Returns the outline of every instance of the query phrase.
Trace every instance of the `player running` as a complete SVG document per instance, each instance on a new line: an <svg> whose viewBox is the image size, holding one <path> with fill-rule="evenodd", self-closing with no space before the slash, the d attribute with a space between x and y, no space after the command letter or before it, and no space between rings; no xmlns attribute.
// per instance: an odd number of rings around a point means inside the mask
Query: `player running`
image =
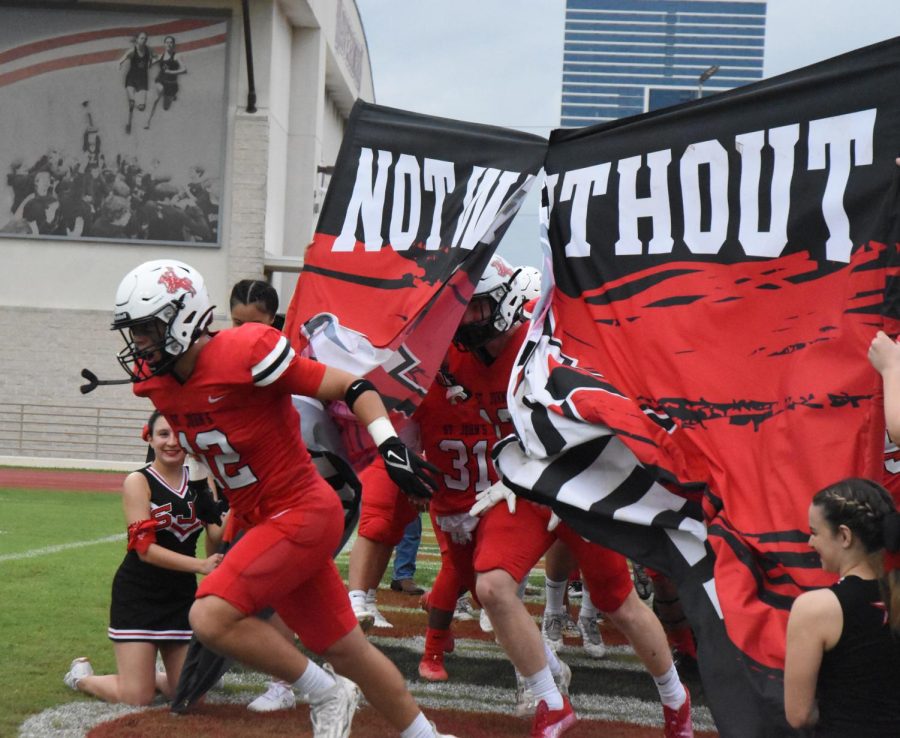
<svg viewBox="0 0 900 738"><path fill-rule="evenodd" d="M209 332L212 311L203 278L194 268L172 259L144 263L127 274L118 287L113 328L121 331L126 345L117 358L135 382L134 393L149 398L166 417L186 450L202 456L225 491L233 514L248 531L200 586L189 617L196 636L209 648L287 682L309 698L315 738L346 738L359 697L357 683L368 700L404 738L432 738L441 735L419 710L396 666L364 638L331 555L342 536L343 512L331 487L318 475L300 435L298 416L290 400L293 393L324 400L343 399L372 436L390 475L406 493L427 499L434 486L426 463L410 452L396 435L380 397L371 384L348 373L295 355L285 335L257 322L221 332ZM252 615L271 605L310 650L323 656L332 666L319 667L290 644L270 624Z"/></svg>

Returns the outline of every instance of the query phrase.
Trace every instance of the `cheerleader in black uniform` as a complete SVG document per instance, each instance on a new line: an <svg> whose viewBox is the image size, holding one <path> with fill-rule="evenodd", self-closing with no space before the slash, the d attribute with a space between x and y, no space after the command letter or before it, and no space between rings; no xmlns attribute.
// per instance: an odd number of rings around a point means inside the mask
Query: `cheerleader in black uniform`
<svg viewBox="0 0 900 738"><path fill-rule="evenodd" d="M64 679L69 687L109 701L145 706L152 701L157 689L170 699L176 687L192 633L187 619L197 586L196 575L210 573L222 559L221 553L199 560L195 555L196 542L205 524L198 516L213 520L218 516L209 512L208 488L198 491L195 482L190 487L184 452L165 418L154 411L145 430L155 457L151 463L128 476L124 482L123 503L128 531L127 553L113 580L108 634L114 645L117 664L117 674L96 676L87 658L75 659ZM207 550L214 550L220 536L220 526L208 525ZM161 654L166 673L156 673L157 650Z"/></svg>
<svg viewBox="0 0 900 738"><path fill-rule="evenodd" d="M823 568L838 575L840 580L829 588L806 591L798 596L792 607L787 626L784 680L786 717L790 725L818 738L897 738L900 734L900 595L900 516L889 493L877 483L865 479L849 478L818 491L809 507L810 545L819 556Z"/></svg>
<svg viewBox="0 0 900 738"><path fill-rule="evenodd" d="M164 41L165 47L163 54L155 59L159 64L159 71L155 81L155 88L156 94L144 129L149 129L154 113L161 98L164 110L168 111L173 101L177 98L179 87L178 76L185 74L187 70L181 59L176 58L175 51L175 40L173 36L167 36Z"/></svg>
<svg viewBox="0 0 900 738"><path fill-rule="evenodd" d="M133 113L136 106L139 111L145 110L149 85L149 70L156 58L147 43L148 37L146 31L140 31L133 40L132 48L125 52L118 63L120 69L127 61L128 67L125 78L125 87L128 100L128 121L125 129L127 135L131 132Z"/></svg>

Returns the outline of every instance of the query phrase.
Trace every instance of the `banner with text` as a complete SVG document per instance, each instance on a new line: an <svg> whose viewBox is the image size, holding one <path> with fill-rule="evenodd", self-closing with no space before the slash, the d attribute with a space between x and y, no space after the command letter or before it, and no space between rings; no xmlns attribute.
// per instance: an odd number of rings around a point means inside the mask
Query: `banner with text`
<svg viewBox="0 0 900 738"><path fill-rule="evenodd" d="M587 129L553 132L546 162L545 219L555 286L539 306L509 392L518 438L498 448L497 467L518 493L551 506L581 533L674 576L699 640L703 679L722 735L755 736L789 734L783 716L781 679L788 609L801 590L831 583L808 544L807 507L815 491L848 475L880 479L884 441L879 378L865 357L870 339L884 322L885 286L896 272L896 156L900 150L900 43L896 39L756 84L691 103Z"/></svg>
<svg viewBox="0 0 900 738"><path fill-rule="evenodd" d="M359 102L352 112L317 226L286 318L285 331L297 349L324 362L368 378L376 384L390 410L408 418L426 392L445 353L475 285L542 165L547 143L542 137L499 128L431 117Z"/></svg>

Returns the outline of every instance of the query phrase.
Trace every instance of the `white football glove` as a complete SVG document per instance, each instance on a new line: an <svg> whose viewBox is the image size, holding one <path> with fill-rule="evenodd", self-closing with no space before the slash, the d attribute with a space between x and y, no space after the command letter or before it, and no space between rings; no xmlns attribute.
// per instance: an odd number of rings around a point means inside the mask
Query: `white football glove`
<svg viewBox="0 0 900 738"><path fill-rule="evenodd" d="M460 385L451 385L446 392L446 399L453 405L466 401L470 396L466 389Z"/></svg>
<svg viewBox="0 0 900 738"><path fill-rule="evenodd" d="M499 481L476 495L476 501L469 511L469 515L473 517L479 517L501 501L505 499L510 514L514 514L516 510L516 497L513 491L506 486L502 481Z"/></svg>
<svg viewBox="0 0 900 738"><path fill-rule="evenodd" d="M436 516L436 522L441 529L450 536L452 542L461 545L466 545L472 542L472 534L479 524L479 519L471 516L467 513L460 513L447 516Z"/></svg>

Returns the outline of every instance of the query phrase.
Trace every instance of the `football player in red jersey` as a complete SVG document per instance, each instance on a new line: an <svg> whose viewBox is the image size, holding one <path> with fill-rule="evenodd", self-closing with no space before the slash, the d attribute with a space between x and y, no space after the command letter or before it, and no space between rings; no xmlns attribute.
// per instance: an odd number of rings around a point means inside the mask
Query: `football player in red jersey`
<svg viewBox="0 0 900 738"><path fill-rule="evenodd" d="M401 431L413 437L418 434L427 458L441 468L443 479L438 497L432 501L432 513L448 523L450 515L473 527L477 522L466 515L477 494L496 480L489 452L496 440L512 431L506 411L505 388L517 350L517 344L501 360L493 363L490 374L495 377L493 393L480 393L476 401L463 403L460 396L453 394L459 386L453 376L459 360L465 359L464 379L474 387L485 381L485 362L468 362L470 354L451 347L440 372L410 424ZM351 553L349 572L350 596L354 611L361 620L375 616L375 627L390 627L375 607L375 590L383 575L394 547L402 538L405 527L419 512L414 501L402 494L386 475L380 460L376 459L360 476L363 494L358 534ZM419 673L425 678L442 680L447 678L442 661L435 658L444 644L449 648L449 627L460 590L466 588L452 564L448 547L449 535L444 535L439 521L435 520L434 528L442 554L441 568L428 599L430 628L427 634L426 656ZM476 294L492 292L503 302L502 311L507 329L522 327L521 317L525 303L539 295L540 272L530 267L515 269L499 256L494 256L476 287ZM457 540L472 539L469 533L454 534ZM472 560L470 552L460 560Z"/></svg>
<svg viewBox="0 0 900 738"><path fill-rule="evenodd" d="M475 571L477 596L487 611L497 639L517 669L536 706L531 737L544 738L561 735L577 722L567 695L569 671L547 647L517 592L520 583L556 539L564 541L577 559L596 606L622 631L657 684L663 704L666 738L691 738L690 698L677 675L660 621L637 597L625 559L620 554L586 541L553 515L549 508L524 500L517 502L515 497L500 481L488 487L484 481L469 516L484 516L476 526L455 515L436 516L439 528L452 536L470 530L472 537L468 561L451 553L456 570L467 583ZM526 325L505 319L503 305L511 286L495 291L487 271L467 308L453 342L463 350L449 368L465 394L472 395L484 423L480 436L444 446L446 452L465 447L468 457L478 459L482 443L487 454L498 438L513 431L506 403L510 373L527 333ZM463 464L461 452L452 468L474 474L481 464ZM448 474L442 467L444 484L450 486ZM442 497L438 494L432 501L433 508ZM428 456L441 467L439 457ZM450 542L451 552L460 550Z"/></svg>
<svg viewBox="0 0 900 738"><path fill-rule="evenodd" d="M369 382L337 369L296 356L284 334L257 322L217 333L209 332L212 311L203 278L194 268L172 259L144 263L125 275L117 291L113 328L121 331L126 345L117 358L135 382L134 393L149 398L166 417L186 451L201 456L225 490L233 514L247 531L212 574L202 581L189 617L196 636L209 648L290 683L309 698L315 738L346 737L359 696L356 683L367 699L406 738L432 737L440 735L419 710L397 668L362 636L332 556L343 529L343 513L334 492L315 470L303 441L291 394L307 395L322 400L343 399L372 435L389 475L407 494L427 499L435 486L425 463L409 450L395 434L380 397ZM308 648L326 658L333 666L319 667L290 644L270 624L252 615L271 605Z"/></svg>

